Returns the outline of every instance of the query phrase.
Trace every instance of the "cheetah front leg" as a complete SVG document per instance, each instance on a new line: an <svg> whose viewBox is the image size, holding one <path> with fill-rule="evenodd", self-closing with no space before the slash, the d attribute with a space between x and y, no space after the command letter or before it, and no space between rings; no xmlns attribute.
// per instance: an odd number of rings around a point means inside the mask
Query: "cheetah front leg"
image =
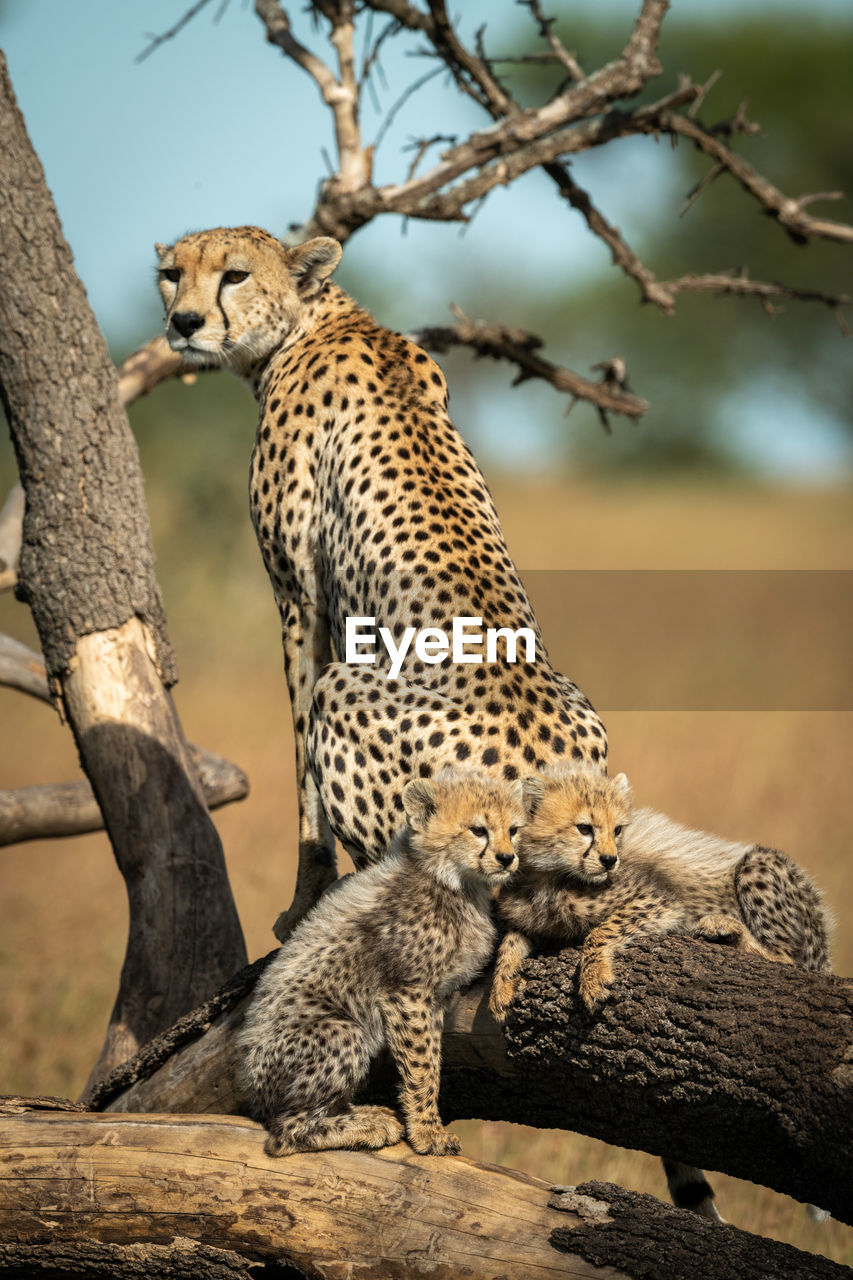
<svg viewBox="0 0 853 1280"><path fill-rule="evenodd" d="M278 916L272 930L279 941L284 941L293 928L337 877L334 836L328 822L316 783L306 765L305 738L314 686L321 668L331 660L331 646L325 608L304 597L299 601L292 599L283 604L281 610L285 671L292 709L295 745L297 790L299 807L299 837L297 879L292 905Z"/></svg>
<svg viewBox="0 0 853 1280"><path fill-rule="evenodd" d="M617 911L590 932L583 944L578 974L578 988L580 997L589 1012L594 1013L601 1008L607 999L614 980L614 960L617 952L632 938L670 933L678 929L682 923L682 912L638 896L629 906Z"/></svg>
<svg viewBox="0 0 853 1280"><path fill-rule="evenodd" d="M489 1009L495 1021L501 1025L505 1023L510 1004L524 984L523 980L517 977L521 965L530 956L532 949L531 941L524 935L516 931L510 931L503 938L497 952L489 1001Z"/></svg>
<svg viewBox="0 0 853 1280"><path fill-rule="evenodd" d="M461 1146L459 1138L443 1126L438 1110L443 1010L431 1003L426 995L397 994L386 996L380 1004L388 1041L401 1076L400 1103L405 1122L407 1141L417 1153L439 1155L459 1153Z"/></svg>

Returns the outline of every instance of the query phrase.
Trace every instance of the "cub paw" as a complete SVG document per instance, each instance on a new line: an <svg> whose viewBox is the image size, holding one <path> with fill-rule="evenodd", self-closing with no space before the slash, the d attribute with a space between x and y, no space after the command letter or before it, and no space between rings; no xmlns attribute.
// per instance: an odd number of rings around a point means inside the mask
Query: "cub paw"
<svg viewBox="0 0 853 1280"><path fill-rule="evenodd" d="M386 1115L376 1117L372 1145L378 1148L395 1145L401 1141L405 1134L405 1128L402 1123L391 1111Z"/></svg>
<svg viewBox="0 0 853 1280"><path fill-rule="evenodd" d="M497 978L496 976L492 986L489 999L489 1011L496 1022L501 1025L505 1023L510 1006L515 998L523 989L526 984L524 979L518 977L514 980Z"/></svg>
<svg viewBox="0 0 853 1280"><path fill-rule="evenodd" d="M424 1155L454 1155L459 1153L461 1149L461 1141L457 1136L440 1125L423 1125L409 1130L408 1141L416 1153Z"/></svg>
<svg viewBox="0 0 853 1280"><path fill-rule="evenodd" d="M297 1152L299 1148L286 1139L280 1134L273 1132L267 1134L264 1144L264 1151L267 1156L275 1158L285 1156Z"/></svg>
<svg viewBox="0 0 853 1280"><path fill-rule="evenodd" d="M594 1014L602 1008L609 996L613 981L613 974L611 966L607 960L601 958L588 961L581 960L578 981L578 990L580 998L589 1013Z"/></svg>

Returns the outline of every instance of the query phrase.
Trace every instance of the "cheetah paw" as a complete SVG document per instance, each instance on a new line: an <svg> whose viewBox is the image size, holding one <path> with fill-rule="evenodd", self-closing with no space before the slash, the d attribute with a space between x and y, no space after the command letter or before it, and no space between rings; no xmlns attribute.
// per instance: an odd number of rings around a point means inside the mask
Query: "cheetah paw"
<svg viewBox="0 0 853 1280"><path fill-rule="evenodd" d="M410 1130L407 1135L409 1143L416 1153L424 1155L454 1155L459 1153L461 1149L461 1142L457 1135L439 1125L422 1125Z"/></svg>
<svg viewBox="0 0 853 1280"><path fill-rule="evenodd" d="M494 1020L500 1025L504 1025L512 1002L520 993L526 985L525 979L505 980L496 978L492 986L489 999L489 1010Z"/></svg>
<svg viewBox="0 0 853 1280"><path fill-rule="evenodd" d="M613 980L613 975L609 963L602 961L593 961L585 963L582 959L580 966L578 981L578 989L579 995L585 1007L590 1014L598 1013L606 1002L610 993Z"/></svg>

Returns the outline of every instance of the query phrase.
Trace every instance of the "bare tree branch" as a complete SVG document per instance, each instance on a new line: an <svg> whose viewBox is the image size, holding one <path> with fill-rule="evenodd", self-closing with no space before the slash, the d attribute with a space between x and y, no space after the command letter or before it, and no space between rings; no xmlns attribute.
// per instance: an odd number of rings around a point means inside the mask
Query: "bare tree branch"
<svg viewBox="0 0 853 1280"><path fill-rule="evenodd" d="M477 355L506 360L519 366L514 385L532 378L541 378L559 391L590 402L598 409L606 427L606 414L614 412L636 420L648 410L648 403L624 389L624 370L620 380L623 385L619 386L611 376L598 383L583 378L565 367L554 364L536 353L542 342L540 338L522 329L471 321L456 307L452 307L458 322L455 326L427 327L408 336L417 343L440 353L454 346L469 346ZM606 373L614 366L612 361L601 364Z"/></svg>
<svg viewBox="0 0 853 1280"><path fill-rule="evenodd" d="M69 783L32 786L0 792L0 846L32 840L73 835L102 830L104 825L100 808L88 782L81 780ZM19 690L52 705L44 663L41 655L9 636L0 634L0 685ZM211 809L245 798L249 790L248 779L240 768L224 758L189 743L188 747L199 775L207 806Z"/></svg>
<svg viewBox="0 0 853 1280"><path fill-rule="evenodd" d="M22 643L5 634L0 634L0 685L16 689L45 702L52 704L43 657Z"/></svg>
<svg viewBox="0 0 853 1280"><path fill-rule="evenodd" d="M796 243L803 243L810 238L821 238L841 243L853 244L853 226L823 218L815 218L804 212L807 206L821 199L836 199L840 193L807 194L795 199L786 195L723 142L718 135L688 116L663 111L656 126L647 118L641 119L636 112L630 118L628 132L663 133L685 137L726 171L759 203L766 213L775 218Z"/></svg>
<svg viewBox="0 0 853 1280"><path fill-rule="evenodd" d="M570 77L575 81L580 81L584 79L585 75L574 53L567 50L553 31L553 25L557 19L544 16L539 0L521 0L522 5L529 9L538 27L540 35L548 44L551 51L550 58L564 67Z"/></svg>
<svg viewBox="0 0 853 1280"><path fill-rule="evenodd" d="M149 43L135 59L137 63L142 62L162 44L173 38L208 4L210 0L198 0L170 29L159 35L151 35Z"/></svg>
<svg viewBox="0 0 853 1280"><path fill-rule="evenodd" d="M624 241L618 229L607 221L595 207L587 193L574 181L565 165L554 162L543 165L544 170L554 181L560 193L584 218L590 230L610 248L613 262L639 285L643 302L652 302L668 314L673 314L674 302L671 292L667 291Z"/></svg>
<svg viewBox="0 0 853 1280"><path fill-rule="evenodd" d="M196 373L204 366L185 364L179 353L172 351L164 335L158 335L125 359L117 371L120 398L123 405L127 406L149 393L161 382L177 376L190 383L194 381ZM210 364L211 369L219 366Z"/></svg>
<svg viewBox="0 0 853 1280"><path fill-rule="evenodd" d="M721 272L702 275L689 274L675 279L659 283L659 287L668 294L709 292L735 296L757 298L771 314L775 311L773 301L792 300L822 303L831 309L844 336L848 336L849 330L842 308L851 304L853 297L847 294L833 294L821 291L801 289L779 283L751 280L743 267L739 272Z"/></svg>
<svg viewBox="0 0 853 1280"><path fill-rule="evenodd" d="M71 836L103 830L104 822L100 807L88 782L83 779L68 783L36 785L0 792L0 847L34 840ZM213 753L188 744L190 752L198 772L207 807L211 810L245 798L249 791L248 778L236 765Z"/></svg>
<svg viewBox="0 0 853 1280"><path fill-rule="evenodd" d="M357 190L371 181L371 149L362 147L359 125L359 91L353 53L354 4L349 0L323 4L319 6L332 25L330 40L337 52L339 79L325 63L296 39L292 32L290 18L277 0L255 0L255 12L264 24L268 41L277 46L315 81L325 102L333 113L339 169L329 183L328 198L334 198L336 193Z"/></svg>
<svg viewBox="0 0 853 1280"><path fill-rule="evenodd" d="M498 82L483 58L473 55L459 40L448 15L444 0L428 0L433 23L427 32L437 54L450 68L456 82L463 91L474 98L495 118L515 113L520 108Z"/></svg>

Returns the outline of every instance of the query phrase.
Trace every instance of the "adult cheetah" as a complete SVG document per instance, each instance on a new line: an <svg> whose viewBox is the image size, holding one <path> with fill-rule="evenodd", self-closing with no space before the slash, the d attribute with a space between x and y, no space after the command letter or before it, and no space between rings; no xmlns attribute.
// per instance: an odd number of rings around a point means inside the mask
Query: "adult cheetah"
<svg viewBox="0 0 853 1280"><path fill-rule="evenodd" d="M605 768L606 738L600 719L576 685L553 670L482 474L448 415L446 379L428 355L404 337L385 329L329 279L342 254L337 241L320 237L290 250L259 227L204 230L157 249L169 343L190 363L220 363L249 383L261 408L250 472L250 500L255 529L280 612L287 678L294 718L300 814L299 866L294 904L275 926L281 938L336 876L333 833L361 868L381 856L402 817L401 791L410 778L429 777L445 766L467 763L509 780L565 758ZM483 628L533 629L536 645L535 662L482 661L426 662L411 648L394 680L380 645L375 666L344 664L347 618L372 618L399 643L407 628L452 630L454 618L482 618Z"/></svg>

